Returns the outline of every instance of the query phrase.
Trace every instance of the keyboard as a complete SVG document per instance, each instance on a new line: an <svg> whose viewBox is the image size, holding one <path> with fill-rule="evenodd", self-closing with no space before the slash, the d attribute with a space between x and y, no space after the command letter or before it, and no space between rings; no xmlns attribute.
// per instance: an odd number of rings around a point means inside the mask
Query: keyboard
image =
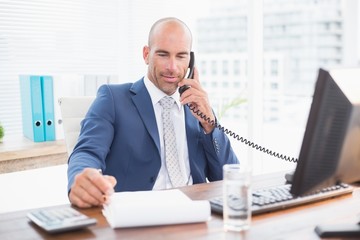
<svg viewBox="0 0 360 240"><path fill-rule="evenodd" d="M267 188L255 190L252 194L252 215L260 214L297 206L326 199L348 194L353 192L353 187L347 184L342 184L342 183L330 187L324 188L320 190L310 194L304 196L298 197L293 196L290 192L291 184L287 184L275 186ZM210 200L211 210L214 213L222 215L223 211L223 201L222 197L217 197Z"/></svg>

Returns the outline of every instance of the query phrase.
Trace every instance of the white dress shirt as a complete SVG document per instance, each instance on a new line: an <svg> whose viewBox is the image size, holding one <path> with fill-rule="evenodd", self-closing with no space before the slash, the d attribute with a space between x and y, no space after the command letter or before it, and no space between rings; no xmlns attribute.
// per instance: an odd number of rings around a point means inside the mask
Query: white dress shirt
<svg viewBox="0 0 360 240"><path fill-rule="evenodd" d="M190 168L186 134L184 109L181 104L179 100L180 96L177 90L171 97L175 100L176 103L171 110L171 116L173 120L175 130L176 140L179 157L179 164L185 179L187 179L187 184L190 185L192 184L192 179L190 175ZM162 119L161 115L162 111L162 108L159 102L166 94L160 90L145 76L144 81L146 87L150 95L152 103L154 108L158 130L159 132L161 152L161 167L155 183L153 189L156 190L172 188L172 186L166 166L165 161L165 156L164 141Z"/></svg>

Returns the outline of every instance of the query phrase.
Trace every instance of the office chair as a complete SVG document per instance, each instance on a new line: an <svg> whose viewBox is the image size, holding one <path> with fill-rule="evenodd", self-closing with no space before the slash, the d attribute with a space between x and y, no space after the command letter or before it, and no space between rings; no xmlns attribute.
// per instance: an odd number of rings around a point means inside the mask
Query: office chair
<svg viewBox="0 0 360 240"><path fill-rule="evenodd" d="M90 106L95 98L95 96L80 96L82 97L76 96L78 97L63 97L59 98L59 102L62 120L65 141L68 155L70 156L73 150L75 145L77 142L80 131L80 124L82 120L85 116Z"/></svg>

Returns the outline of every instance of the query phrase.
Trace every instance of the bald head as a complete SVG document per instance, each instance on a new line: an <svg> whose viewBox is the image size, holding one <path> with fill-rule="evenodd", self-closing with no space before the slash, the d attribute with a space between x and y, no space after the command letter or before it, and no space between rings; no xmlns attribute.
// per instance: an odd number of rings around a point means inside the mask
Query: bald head
<svg viewBox="0 0 360 240"><path fill-rule="evenodd" d="M190 44L190 48L191 48L192 42L192 35L190 30L186 24L182 21L176 18L172 17L167 17L169 18L164 18L160 19L153 24L150 30L148 38L148 46L151 47L157 37L162 36L167 32L182 31L182 35L183 33L188 39Z"/></svg>

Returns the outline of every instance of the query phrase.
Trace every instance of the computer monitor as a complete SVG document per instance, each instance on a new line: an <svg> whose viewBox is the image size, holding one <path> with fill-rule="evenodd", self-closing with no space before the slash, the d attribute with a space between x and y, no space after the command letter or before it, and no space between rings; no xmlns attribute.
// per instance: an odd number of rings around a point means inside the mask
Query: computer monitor
<svg viewBox="0 0 360 240"><path fill-rule="evenodd" d="M299 196L315 191L321 188L330 186L340 182L345 183L351 183L360 181L360 69L340 69L329 71L323 69L319 69L318 77L315 85L315 89L306 127L300 152L297 165L293 177L291 191L292 194Z"/></svg>

